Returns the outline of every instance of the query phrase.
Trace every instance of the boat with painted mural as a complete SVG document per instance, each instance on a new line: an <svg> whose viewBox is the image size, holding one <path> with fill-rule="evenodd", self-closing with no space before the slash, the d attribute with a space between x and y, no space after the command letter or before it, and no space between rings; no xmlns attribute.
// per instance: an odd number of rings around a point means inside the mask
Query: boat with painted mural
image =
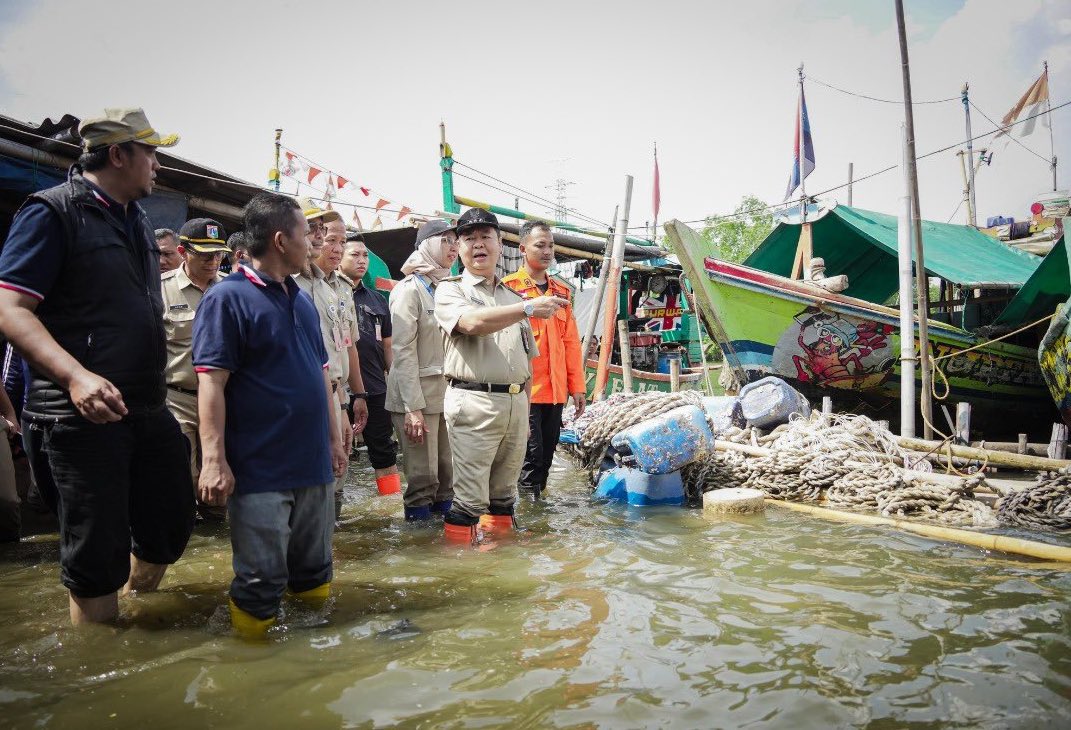
<svg viewBox="0 0 1071 730"><path fill-rule="evenodd" d="M740 385L771 374L779 376L812 397L831 396L840 408L872 407L890 420L898 419L892 401L899 397L900 341L897 265L897 218L843 205L811 206L807 212L814 262L825 267L812 281L802 278L799 213L786 215L742 265L719 260L696 232L677 220L666 224L667 238L694 287L705 324L723 351L726 368ZM1027 287L1043 259L1005 245L969 226L922 222L926 271L940 293L930 307L928 348L936 366L936 392L952 401L970 401L979 417L1001 431L1036 431L1051 407L1038 357L1038 326L1029 326L1039 307L1045 307L1043 286ZM994 337L1014 333L1004 340L991 341Z"/></svg>
<svg viewBox="0 0 1071 730"><path fill-rule="evenodd" d="M1036 271L1009 307L1028 309L1025 317L1056 310L1041 341L1038 354L1041 373L1065 424L1071 425L1071 255L1066 242L1066 232L1071 222L1071 218L1065 216L1062 228L1064 232L1057 240Z"/></svg>

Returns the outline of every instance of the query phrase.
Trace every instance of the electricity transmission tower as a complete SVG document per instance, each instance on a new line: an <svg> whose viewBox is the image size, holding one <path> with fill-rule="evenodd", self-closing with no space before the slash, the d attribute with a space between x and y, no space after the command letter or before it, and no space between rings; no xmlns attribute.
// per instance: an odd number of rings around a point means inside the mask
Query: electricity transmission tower
<svg viewBox="0 0 1071 730"><path fill-rule="evenodd" d="M567 222L567 196L566 192L568 187L577 184L574 182L558 177L553 185L544 186L549 190L554 190L554 194L555 207L553 211L548 211L548 213L552 213L556 222L561 223Z"/></svg>

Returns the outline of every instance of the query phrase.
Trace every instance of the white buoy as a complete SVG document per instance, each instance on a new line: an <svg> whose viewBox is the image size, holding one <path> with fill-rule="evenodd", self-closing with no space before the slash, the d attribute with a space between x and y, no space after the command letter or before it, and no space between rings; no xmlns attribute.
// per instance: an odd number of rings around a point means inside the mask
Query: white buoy
<svg viewBox="0 0 1071 730"><path fill-rule="evenodd" d="M706 492L703 496L703 506L705 511L724 514L750 514L764 511L765 505L765 493L760 490L747 488L726 488Z"/></svg>

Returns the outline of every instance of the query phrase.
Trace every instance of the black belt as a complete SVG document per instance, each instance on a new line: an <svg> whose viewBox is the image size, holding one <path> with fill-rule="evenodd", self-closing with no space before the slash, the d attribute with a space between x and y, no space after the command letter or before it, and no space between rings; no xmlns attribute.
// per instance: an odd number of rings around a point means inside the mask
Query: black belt
<svg viewBox="0 0 1071 730"><path fill-rule="evenodd" d="M171 385L167 385L167 388L186 395L193 396L197 396L199 391L184 388L177 386Z"/></svg>
<svg viewBox="0 0 1071 730"><path fill-rule="evenodd" d="M493 393L501 393L518 394L524 390L524 384L510 384L480 383L447 378L449 386L460 389Z"/></svg>

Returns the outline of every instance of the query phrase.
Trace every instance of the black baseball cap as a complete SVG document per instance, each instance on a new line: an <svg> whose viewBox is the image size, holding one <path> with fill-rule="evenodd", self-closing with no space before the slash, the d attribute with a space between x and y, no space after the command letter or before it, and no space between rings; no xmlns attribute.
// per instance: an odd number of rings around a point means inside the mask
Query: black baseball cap
<svg viewBox="0 0 1071 730"><path fill-rule="evenodd" d="M205 218L196 218L186 222L179 231L179 241L183 247L202 254L210 254L220 252L226 253L231 251L226 242L226 234L221 224L216 220Z"/></svg>
<svg viewBox="0 0 1071 730"><path fill-rule="evenodd" d="M455 230L455 225L445 220L437 219L432 219L423 224L418 230L414 247L418 247L425 240L429 238L442 235L444 233Z"/></svg>
<svg viewBox="0 0 1071 730"><path fill-rule="evenodd" d="M500 227L497 217L491 212L481 208L470 208L458 218L456 225L457 232L460 236L465 230L486 225L500 231Z"/></svg>

